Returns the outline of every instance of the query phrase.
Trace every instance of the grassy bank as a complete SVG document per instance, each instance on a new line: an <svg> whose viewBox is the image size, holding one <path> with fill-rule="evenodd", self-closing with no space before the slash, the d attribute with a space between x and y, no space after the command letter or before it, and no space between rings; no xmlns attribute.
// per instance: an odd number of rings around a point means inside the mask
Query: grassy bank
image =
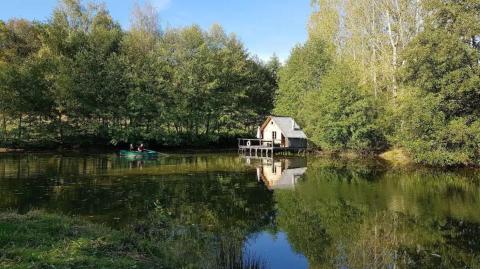
<svg viewBox="0 0 480 269"><path fill-rule="evenodd" d="M66 217L48 214L36 211L23 215L11 213L0 213L0 268L110 268L146 268L154 266L136 244L131 236L105 227Z"/></svg>
<svg viewBox="0 0 480 269"><path fill-rule="evenodd" d="M148 217L120 230L111 229L101 225L95 224L76 218L51 214L39 211L33 211L24 215L13 213L0 213L0 268L11 269L18 269L29 268L33 269L54 268L68 269L73 268L102 268L106 269L139 268L208 268L257 269L264 268L264 263L254 256L242 253L242 246L246 233L226 229L223 224L213 229L211 225L193 225L190 221L186 223L180 222L165 210L157 210Z"/></svg>

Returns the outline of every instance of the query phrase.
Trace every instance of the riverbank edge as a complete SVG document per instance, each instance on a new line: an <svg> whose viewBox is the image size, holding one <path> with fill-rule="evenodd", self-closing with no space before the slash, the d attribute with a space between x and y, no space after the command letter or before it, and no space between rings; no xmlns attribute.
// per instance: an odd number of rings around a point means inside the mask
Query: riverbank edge
<svg viewBox="0 0 480 269"><path fill-rule="evenodd" d="M417 163L410 157L406 151L400 148L393 148L388 150L379 152L361 152L352 150L332 151L325 151L313 149L309 150L309 155L319 157L323 157L339 159L348 160L373 159L380 160L388 163L393 166L417 166L422 164Z"/></svg>
<svg viewBox="0 0 480 269"><path fill-rule="evenodd" d="M360 152L351 150L335 151L328 151L316 149L309 149L306 155L322 157L330 157L348 159L379 158L397 165L410 165L415 163L403 149L395 148L380 152ZM111 146L104 146L102 147L72 148L44 148L0 148L0 154L11 153L62 153L70 153L89 154L115 153L122 149L122 148ZM204 153L229 153L238 151L237 147L190 147L186 148L182 147L166 147L164 148L152 148L152 150L167 153L183 153L187 154Z"/></svg>
<svg viewBox="0 0 480 269"><path fill-rule="evenodd" d="M391 167L400 168L423 167L449 169L450 168L480 168L480 165L468 164L461 164L449 166L432 165L415 162L413 158L403 148L391 148L385 151L373 152L362 152L351 150L329 151L311 148L304 154L298 154L292 153L285 155L278 155L277 158L285 157L300 156L320 157L355 161L376 159L386 163ZM42 149L38 148L23 149L21 148L0 148L0 155L5 154L94 154L116 154L123 148L111 146L104 146L102 147L74 148ZM233 147L200 147L187 147L189 148L178 147L150 148L153 150L169 155L200 154L231 153L237 153L239 148Z"/></svg>
<svg viewBox="0 0 480 269"><path fill-rule="evenodd" d="M56 154L70 153L85 154L112 154L117 153L121 150L127 148L111 147L102 147L98 148L92 148L74 149L70 148L44 149L32 148L28 149L20 148L0 148L0 154L25 154L36 153L45 154L49 153ZM173 154L178 153L192 154L201 153L231 153L239 151L237 148L228 147L222 148L183 148L181 147L175 148L150 148L153 150L164 153L169 153Z"/></svg>

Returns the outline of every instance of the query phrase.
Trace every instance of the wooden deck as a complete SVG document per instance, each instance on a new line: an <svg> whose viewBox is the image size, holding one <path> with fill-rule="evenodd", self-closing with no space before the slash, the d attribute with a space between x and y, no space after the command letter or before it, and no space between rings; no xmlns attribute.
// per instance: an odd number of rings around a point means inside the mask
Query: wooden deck
<svg viewBox="0 0 480 269"><path fill-rule="evenodd" d="M292 148L283 146L279 144L275 144L273 140L256 139L252 139L238 138L238 150L241 155L249 157L269 158L273 158L275 153L305 153L307 149L303 148Z"/></svg>
<svg viewBox="0 0 480 269"><path fill-rule="evenodd" d="M269 140L257 139L244 139L240 138L239 140L238 138L238 145L239 153L240 153L245 156L266 157L273 157L274 151L274 145L273 141Z"/></svg>

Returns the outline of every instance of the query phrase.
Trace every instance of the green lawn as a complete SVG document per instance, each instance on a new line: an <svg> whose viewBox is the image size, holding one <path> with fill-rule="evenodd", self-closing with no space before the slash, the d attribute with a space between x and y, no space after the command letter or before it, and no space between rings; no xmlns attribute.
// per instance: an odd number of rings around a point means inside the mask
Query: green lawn
<svg viewBox="0 0 480 269"><path fill-rule="evenodd" d="M11 213L0 213L0 268L143 268L152 266L142 253L138 252L139 247L133 237L106 227L67 217L48 214L37 211L22 215Z"/></svg>

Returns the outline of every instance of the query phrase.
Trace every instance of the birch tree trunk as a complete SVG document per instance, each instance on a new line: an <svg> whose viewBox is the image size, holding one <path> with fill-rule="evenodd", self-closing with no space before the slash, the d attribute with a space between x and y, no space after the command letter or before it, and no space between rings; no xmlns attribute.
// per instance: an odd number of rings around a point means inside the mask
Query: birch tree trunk
<svg viewBox="0 0 480 269"><path fill-rule="evenodd" d="M374 94L375 98L378 98L378 90L377 73L376 69L377 65L377 51L375 38L372 38L372 42L371 46L372 54L371 64L372 70L372 77L374 90ZM372 11L370 16L371 24L371 33L373 33L377 32L376 21L376 12L375 5L372 5Z"/></svg>
<svg viewBox="0 0 480 269"><path fill-rule="evenodd" d="M398 37L394 36L394 33L392 29L392 20L391 15L389 10L387 8L386 12L387 22L387 30L392 52L392 76L391 74L392 80L392 94L395 99L397 96L398 87L397 82L396 76L398 59Z"/></svg>

